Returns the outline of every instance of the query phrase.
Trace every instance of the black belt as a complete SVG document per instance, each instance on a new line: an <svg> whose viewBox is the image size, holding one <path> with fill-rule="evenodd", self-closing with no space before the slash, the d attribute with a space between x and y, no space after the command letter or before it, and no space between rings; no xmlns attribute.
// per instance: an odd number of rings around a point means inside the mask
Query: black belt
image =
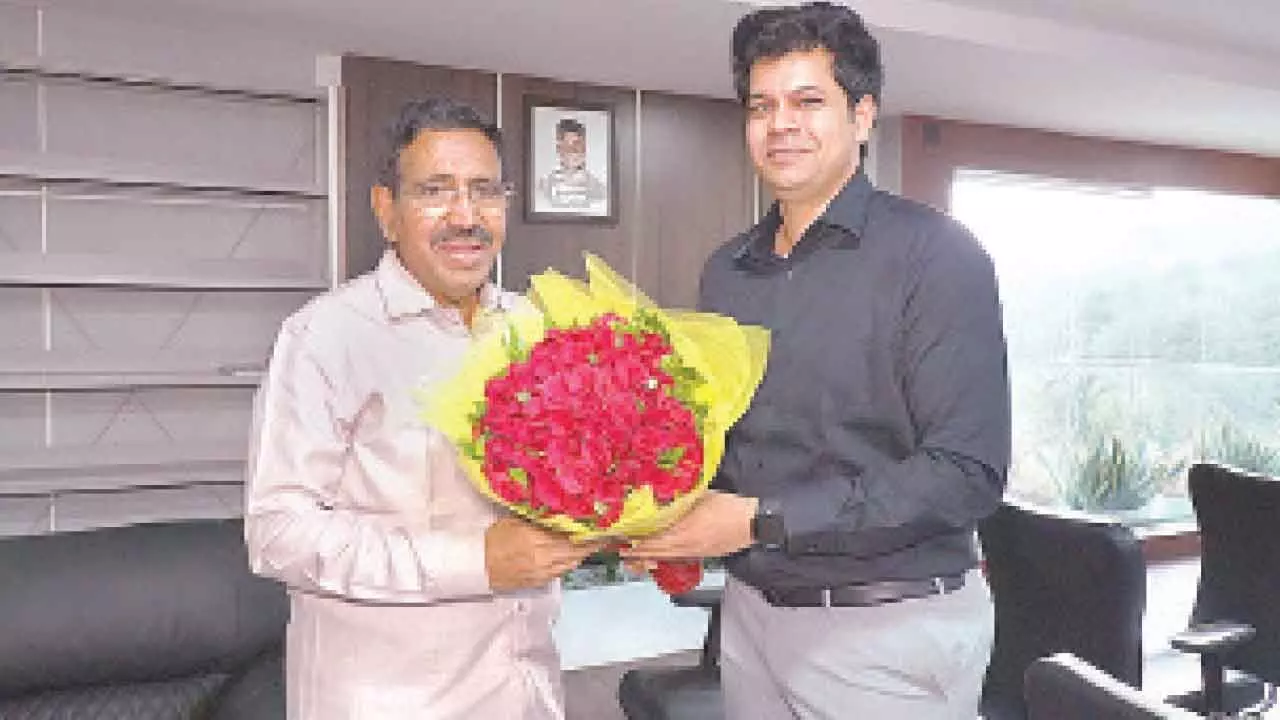
<svg viewBox="0 0 1280 720"><path fill-rule="evenodd" d="M881 605L906 600L950 593L963 587L965 580L964 573L921 580L899 581L886 581L862 584L856 584L827 588L760 589L761 594L770 605L781 607L861 607Z"/></svg>

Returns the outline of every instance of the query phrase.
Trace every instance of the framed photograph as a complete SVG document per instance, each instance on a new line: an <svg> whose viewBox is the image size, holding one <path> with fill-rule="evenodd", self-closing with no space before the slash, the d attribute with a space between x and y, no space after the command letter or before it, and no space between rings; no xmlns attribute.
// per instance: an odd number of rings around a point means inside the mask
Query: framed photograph
<svg viewBox="0 0 1280 720"><path fill-rule="evenodd" d="M618 217L617 149L614 108L610 105L580 105L562 101L526 98L526 133L524 195L525 220L533 222L582 222L615 224Z"/></svg>

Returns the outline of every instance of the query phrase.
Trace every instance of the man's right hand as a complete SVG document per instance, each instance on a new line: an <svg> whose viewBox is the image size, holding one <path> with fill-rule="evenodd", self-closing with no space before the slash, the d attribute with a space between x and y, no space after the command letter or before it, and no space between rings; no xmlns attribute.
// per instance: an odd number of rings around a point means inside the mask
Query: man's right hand
<svg viewBox="0 0 1280 720"><path fill-rule="evenodd" d="M485 533L485 559L490 588L498 592L540 587L579 565L585 558L603 547L603 543L595 542L574 543L567 536L540 528L520 518L508 516L498 519Z"/></svg>

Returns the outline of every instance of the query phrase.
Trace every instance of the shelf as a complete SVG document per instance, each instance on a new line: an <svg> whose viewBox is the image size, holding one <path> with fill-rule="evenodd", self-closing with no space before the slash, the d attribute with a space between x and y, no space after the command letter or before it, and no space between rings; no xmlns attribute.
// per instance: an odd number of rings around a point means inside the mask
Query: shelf
<svg viewBox="0 0 1280 720"><path fill-rule="evenodd" d="M87 391L121 391L146 388L252 388L259 384L263 371L261 361L223 361L161 352L149 357L128 356L98 352L72 355L52 352L0 353L0 392Z"/></svg>
<svg viewBox="0 0 1280 720"><path fill-rule="evenodd" d="M59 70L26 65L0 66L0 75L20 78L74 82L122 87L183 92L235 99L297 103L302 104L319 104L323 98L319 95L306 95L294 93L257 91L219 87L196 83L184 83L161 78L131 77L81 72L72 70Z"/></svg>
<svg viewBox="0 0 1280 720"><path fill-rule="evenodd" d="M67 157L50 154L35 156L0 153L0 177L39 183L171 190L195 193L209 193L309 199L322 199L327 196L325 188L319 185L290 183L239 183L210 178L174 178L171 170L162 168L143 169L98 161L81 157Z"/></svg>
<svg viewBox="0 0 1280 720"><path fill-rule="evenodd" d="M242 484L243 480L239 473L232 477L183 482L141 479L127 476L94 478L78 478L71 480L67 478L21 479L7 479L0 471L0 498L43 498L76 494L110 494L151 490L184 489L209 486L230 486Z"/></svg>
<svg viewBox="0 0 1280 720"><path fill-rule="evenodd" d="M0 450L0 483L8 483L11 479L50 475L64 478L70 475L94 474L112 472L133 472L156 469L175 468L190 470L216 468L236 468L246 461L247 443L204 443L200 444L133 445L103 445L38 448L33 450Z"/></svg>
<svg viewBox="0 0 1280 720"><path fill-rule="evenodd" d="M151 258L143 259L104 254L80 254L48 255L29 253L0 253L0 287L113 287L164 290L197 291L323 291L329 285L292 262L250 259L183 259Z"/></svg>
<svg viewBox="0 0 1280 720"><path fill-rule="evenodd" d="M152 373L119 374L89 373L73 375L9 374L0 373L0 392L87 391L121 391L148 388L215 388L256 387L258 379L240 376Z"/></svg>
<svg viewBox="0 0 1280 720"><path fill-rule="evenodd" d="M240 483L248 449L247 443L222 443L54 447L0 452L0 496L46 496L52 494L128 491ZM189 471L225 470L235 471L225 478L208 478L186 483L157 477L155 472L166 470Z"/></svg>

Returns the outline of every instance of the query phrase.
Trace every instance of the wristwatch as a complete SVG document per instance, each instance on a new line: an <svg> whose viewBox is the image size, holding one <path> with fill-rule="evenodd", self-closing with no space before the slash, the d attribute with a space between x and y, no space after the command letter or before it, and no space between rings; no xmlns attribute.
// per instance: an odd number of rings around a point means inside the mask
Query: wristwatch
<svg viewBox="0 0 1280 720"><path fill-rule="evenodd" d="M777 500L761 498L758 504L756 513L751 522L751 528L752 538L756 545L766 550L781 550L785 545L786 539L784 523Z"/></svg>

